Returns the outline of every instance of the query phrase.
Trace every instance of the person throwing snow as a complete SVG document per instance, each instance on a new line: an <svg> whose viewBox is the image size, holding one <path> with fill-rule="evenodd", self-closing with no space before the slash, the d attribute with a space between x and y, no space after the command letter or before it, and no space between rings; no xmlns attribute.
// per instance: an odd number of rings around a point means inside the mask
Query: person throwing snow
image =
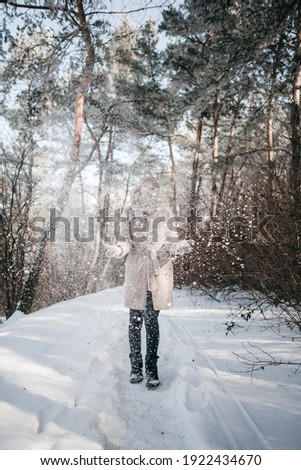
<svg viewBox="0 0 301 470"><path fill-rule="evenodd" d="M154 388L160 385L157 366L159 339L159 311L172 307L173 273L172 258L190 252L193 241L179 240L176 219L160 192L159 182L153 177L147 177L134 192L131 205L122 219L120 232L121 238L116 245L104 244L106 255L110 257L121 258L127 255L125 266L125 295L124 304L129 310L129 338L131 371L130 376L130 383L140 383L143 379L143 359L141 349L141 331L144 322L146 334L146 354L145 359L146 387Z"/></svg>

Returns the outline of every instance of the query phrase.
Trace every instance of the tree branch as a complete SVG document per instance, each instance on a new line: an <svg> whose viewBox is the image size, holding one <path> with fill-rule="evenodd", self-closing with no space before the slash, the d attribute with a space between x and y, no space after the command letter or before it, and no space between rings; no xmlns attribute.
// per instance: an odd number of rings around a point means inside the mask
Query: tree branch
<svg viewBox="0 0 301 470"><path fill-rule="evenodd" d="M53 10L63 11L68 12L66 11L71 11L69 7L65 5L55 5L55 7L51 5L43 5L29 4L19 3L14 1L8 0L0 0L0 4L5 4L5 5L17 8L35 9L38 10L48 10L55 11Z"/></svg>
<svg viewBox="0 0 301 470"><path fill-rule="evenodd" d="M252 343L248 343L249 347L246 347L243 343L243 348L249 355L249 357L235 353L234 354L242 364L243 364L249 369L245 372L250 372L252 376L254 371L263 370L267 367L276 366L294 366L296 374L301 367L301 362L296 361L284 360L279 360L275 359L272 355L265 351L261 348L251 344ZM250 349L253 348L253 350Z"/></svg>
<svg viewBox="0 0 301 470"><path fill-rule="evenodd" d="M4 4L8 6L19 8L35 9L40 10L56 10L61 11L68 12L72 11L74 14L74 10L70 9L67 5L67 3L64 5L57 4L53 5L40 5L32 4L20 3L16 1L6 0L0 0L0 4ZM125 14L137 13L141 11L149 10L157 8L161 8L165 6L168 2L166 0L158 5L151 5L151 1L149 2L149 6L142 7L128 10L109 10L111 11L103 10L95 11L91 12L86 15L87 16L95 14L112 15Z"/></svg>

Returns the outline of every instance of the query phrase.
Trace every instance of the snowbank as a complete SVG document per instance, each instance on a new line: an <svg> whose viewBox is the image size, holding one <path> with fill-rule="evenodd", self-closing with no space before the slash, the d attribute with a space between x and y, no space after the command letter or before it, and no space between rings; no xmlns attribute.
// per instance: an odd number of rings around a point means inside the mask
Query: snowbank
<svg viewBox="0 0 301 470"><path fill-rule="evenodd" d="M297 360L300 348L278 337L269 330L260 331L261 325L255 322L248 331L241 328L234 334L224 334L230 311L229 305L206 297L175 290L175 308L160 314L161 335L159 369L162 386L149 392L143 383L133 385L129 383L128 341L127 337L128 313L122 305L123 288L119 287L52 306L30 315L17 314L0 326L0 377L0 449L7 449L259 449L301 449L301 406L300 393L301 373L295 374L293 368L271 368L258 372L251 379L233 353L242 352L242 342L251 342L264 349L280 355L289 352Z"/></svg>

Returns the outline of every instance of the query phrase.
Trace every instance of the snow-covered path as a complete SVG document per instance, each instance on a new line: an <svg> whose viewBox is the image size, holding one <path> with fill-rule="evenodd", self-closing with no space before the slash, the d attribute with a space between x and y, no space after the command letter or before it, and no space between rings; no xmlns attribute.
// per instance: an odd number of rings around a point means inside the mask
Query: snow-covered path
<svg viewBox="0 0 301 470"><path fill-rule="evenodd" d="M0 328L0 449L237 449L301 449L301 428L300 373L295 375L290 368L273 368L262 371L253 377L235 371L244 370L232 352L242 351L242 341L250 341L270 350L284 352L286 348L297 357L299 351L267 330L259 333L259 327L254 324L247 332L241 328L237 334L225 335L225 324L229 317L229 306L203 296L189 295L183 291L175 291L175 305L173 309L160 314L161 339L159 368L162 385L156 390L148 391L143 383L131 385L128 380L129 372L127 331L128 325L128 312L122 305L123 288L120 287L52 306L28 316L17 313Z"/></svg>

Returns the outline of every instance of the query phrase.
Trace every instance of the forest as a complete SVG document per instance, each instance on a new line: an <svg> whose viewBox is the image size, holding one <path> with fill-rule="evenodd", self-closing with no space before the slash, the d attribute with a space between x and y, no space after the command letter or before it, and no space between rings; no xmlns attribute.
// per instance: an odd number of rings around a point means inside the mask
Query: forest
<svg viewBox="0 0 301 470"><path fill-rule="evenodd" d="M114 238L114 219L129 203L131 191L145 174L158 178L177 217L181 218L186 237L195 240L193 251L175 262L175 285L213 291L242 289L250 294L248 304L241 307L241 316L247 320L256 312L264 313L266 308L276 308L282 323L301 331L301 0L221 0L143 1L139 2L82 0L1 0L2 86L2 205L1 209L2 251L2 315L8 319L16 309L29 313L54 303L123 284L123 261L106 258L103 241Z"/></svg>

